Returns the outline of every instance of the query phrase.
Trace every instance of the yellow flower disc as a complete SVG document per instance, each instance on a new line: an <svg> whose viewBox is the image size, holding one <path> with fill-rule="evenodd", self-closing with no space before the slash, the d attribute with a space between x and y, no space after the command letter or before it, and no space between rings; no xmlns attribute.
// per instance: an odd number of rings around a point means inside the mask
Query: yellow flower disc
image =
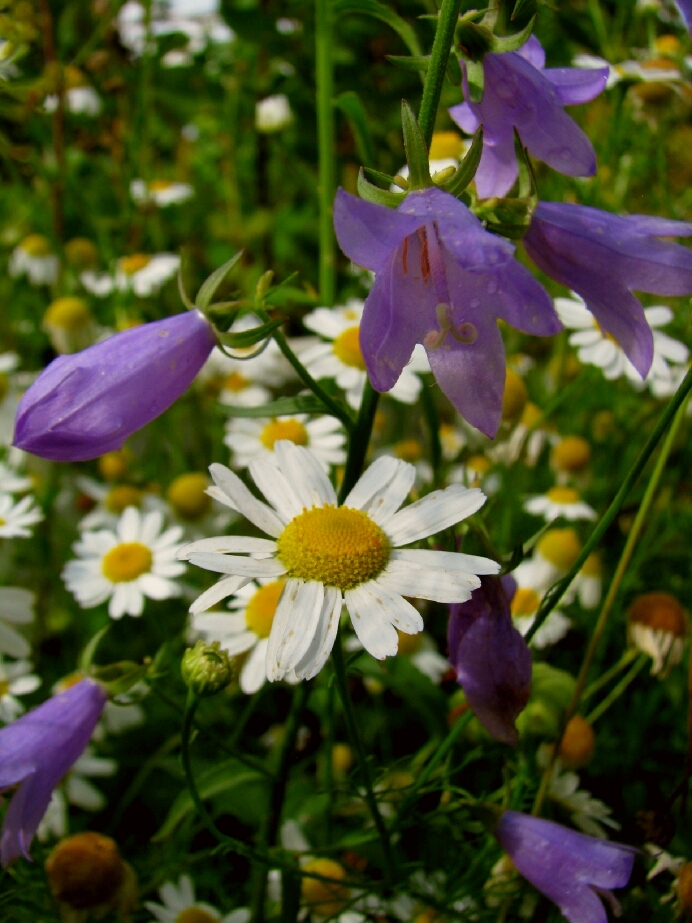
<svg viewBox="0 0 692 923"><path fill-rule="evenodd" d="M313 872L334 879L334 884L315 879L304 877L301 888L302 898L305 905L321 917L330 917L340 912L345 906L349 899L349 890L339 882L345 877L345 869L338 863L329 859L316 859L304 865L304 871Z"/></svg>
<svg viewBox="0 0 692 923"><path fill-rule="evenodd" d="M485 455L477 454L468 458L465 465L468 472L477 474L483 476L491 469L491 462Z"/></svg>
<svg viewBox="0 0 692 923"><path fill-rule="evenodd" d="M29 255L33 257L45 257L51 253L51 244L45 236L37 234L31 234L22 240L19 246L23 250Z"/></svg>
<svg viewBox="0 0 692 923"><path fill-rule="evenodd" d="M535 404L527 400L523 410L520 422L527 427L534 427L538 422L542 414L542 410Z"/></svg>
<svg viewBox="0 0 692 923"><path fill-rule="evenodd" d="M202 472L191 472L177 477L170 485L167 492L167 498L176 513L184 519L193 520L198 520L210 511L212 504L212 499L205 492L210 483L206 474Z"/></svg>
<svg viewBox="0 0 692 923"><path fill-rule="evenodd" d="M355 325L341 332L333 341L333 350L336 357L342 361L345 365L363 370L366 368L365 362L361 351L359 339L359 326Z"/></svg>
<svg viewBox="0 0 692 923"><path fill-rule="evenodd" d="M347 590L376 577L388 563L390 551L389 539L377 524L360 510L325 505L321 508L305 510L288 524L277 540L279 560L286 566L289 576L317 582Z"/></svg>
<svg viewBox="0 0 692 923"><path fill-rule="evenodd" d="M558 504L573 504L579 502L579 495L577 491L568 487L557 486L548 490L547 494L547 498L551 501Z"/></svg>
<svg viewBox="0 0 692 923"><path fill-rule="evenodd" d="M628 611L628 618L630 622L645 625L654 630L666 632L682 638L686 632L686 621L684 609L678 600L673 596L663 591L654 591L642 594L635 598Z"/></svg>
<svg viewBox="0 0 692 923"><path fill-rule="evenodd" d="M243 375L238 372L232 372L225 378L223 386L224 389L235 393L242 391L248 386L249 382Z"/></svg>
<svg viewBox="0 0 692 923"><path fill-rule="evenodd" d="M92 317L86 302L82 298L68 296L59 298L52 302L44 315L43 322L47 327L57 327L70 332L78 332L82 330L92 322Z"/></svg>
<svg viewBox="0 0 692 923"><path fill-rule="evenodd" d="M394 452L397 457L411 463L414 463L422 458L423 454L423 448L420 442L413 438L401 440L394 445Z"/></svg>
<svg viewBox="0 0 692 923"><path fill-rule="evenodd" d="M130 582L150 571L153 559L152 553L148 547L138 542L130 542L117 545L104 555L102 562L102 573L111 583Z"/></svg>
<svg viewBox="0 0 692 923"><path fill-rule="evenodd" d="M593 553L588 556L582 568L580 573L589 577L602 577L602 566L600 558L597 553Z"/></svg>
<svg viewBox="0 0 692 923"><path fill-rule="evenodd" d="M583 717L577 714L572 717L568 723L561 742L558 753L565 766L570 769L577 769L583 767L590 761L595 749L596 737L592 727Z"/></svg>
<svg viewBox="0 0 692 923"><path fill-rule="evenodd" d="M587 466L591 458L591 448L586 440L578 436L566 436L552 449L552 463L559 470L567 472L578 472Z"/></svg>
<svg viewBox="0 0 692 923"><path fill-rule="evenodd" d="M307 431L304 425L298 420L291 418L292 419L279 420L275 419L265 426L260 435L260 440L265 447L273 452L275 442L281 440L288 440L297 445L305 446L308 445L309 440Z"/></svg>
<svg viewBox="0 0 692 923"><path fill-rule="evenodd" d="M218 917L199 907L192 906L184 909L175 917L175 923L218 923Z"/></svg>
<svg viewBox="0 0 692 923"><path fill-rule="evenodd" d="M78 268L82 269L91 266L96 265L98 261L98 252L96 247L90 239L77 237L72 239L65 244L65 250L68 262Z"/></svg>
<svg viewBox="0 0 692 923"><path fill-rule="evenodd" d="M449 158L454 158L459 159L463 152L463 146L464 142L462 137L454 131L442 131L434 133L432 139L429 151L429 160L441 160Z"/></svg>
<svg viewBox="0 0 692 923"><path fill-rule="evenodd" d="M540 554L551 563L563 571L570 568L578 556L581 550L581 544L575 531L569 527L564 529L551 529L539 540L536 547Z"/></svg>
<svg viewBox="0 0 692 923"><path fill-rule="evenodd" d="M518 617L527 617L533 615L536 611L540 603L540 596L534 589L519 587L516 591L510 605L511 615Z"/></svg>
<svg viewBox="0 0 692 923"><path fill-rule="evenodd" d="M262 638L269 637L274 617L285 581L278 580L261 587L252 597L247 606L245 615L247 628Z"/></svg>
<svg viewBox="0 0 692 923"><path fill-rule="evenodd" d="M9 379L7 375L3 373L0 373L0 403L4 400L7 395L9 391L10 385Z"/></svg>
<svg viewBox="0 0 692 923"><path fill-rule="evenodd" d="M64 70L64 85L67 90L76 88L86 86L88 82L83 72L73 65L67 65Z"/></svg>
<svg viewBox="0 0 692 923"><path fill-rule="evenodd" d="M502 419L505 421L512 421L516 419L521 415L528 400L528 392L525 384L521 377L511 368L507 368L505 382L502 404Z"/></svg>
<svg viewBox="0 0 692 923"><path fill-rule="evenodd" d="M132 275L141 270L149 264L151 257L140 253L139 253L121 258L119 262L120 269L127 275Z"/></svg>
<svg viewBox="0 0 692 923"><path fill-rule="evenodd" d="M150 192L157 192L164 191L168 189L173 185L172 181L160 179L155 179L149 182L148 187Z"/></svg>
<svg viewBox="0 0 692 923"><path fill-rule="evenodd" d="M140 507L143 492L130 485L119 485L113 487L106 496L104 500L104 506L109 513L120 514L129 506Z"/></svg>
<svg viewBox="0 0 692 923"><path fill-rule="evenodd" d="M117 480L123 476L127 470L129 453L125 450L121 450L107 453L99 458L97 464L99 472L104 479L111 481Z"/></svg>

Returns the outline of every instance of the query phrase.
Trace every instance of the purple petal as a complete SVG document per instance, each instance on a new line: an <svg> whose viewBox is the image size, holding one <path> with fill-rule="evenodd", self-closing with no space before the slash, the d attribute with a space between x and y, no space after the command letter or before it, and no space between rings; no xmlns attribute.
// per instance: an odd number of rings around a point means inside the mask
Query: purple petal
<svg viewBox="0 0 692 923"><path fill-rule="evenodd" d="M692 0L676 0L676 3L682 15L688 30L692 33Z"/></svg>
<svg viewBox="0 0 692 923"><path fill-rule="evenodd" d="M545 65L545 51L535 35L531 35L527 41L515 53L528 62L536 69L542 70Z"/></svg>
<svg viewBox="0 0 692 923"><path fill-rule="evenodd" d="M529 334L541 336L552 336L562 331L562 325L554 307L553 301L544 289L527 269L513 259L497 273L499 287L498 291L502 302L502 308L497 314L512 326Z"/></svg>
<svg viewBox="0 0 692 923"><path fill-rule="evenodd" d="M84 679L21 717L12 724L0 729L0 788L20 784L5 815L0 842L0 860L4 868L21 854L30 859L28 851L34 835L50 801L52 791L82 753L89 741L106 701L106 694L100 685L89 679Z"/></svg>
<svg viewBox="0 0 692 923"><path fill-rule="evenodd" d="M406 237L414 233L422 222L398 209L397 211L358 198L348 193L339 188L334 205L334 226L337 239L342 250L355 264L378 273L384 266L393 250L397 248Z"/></svg>
<svg viewBox="0 0 692 923"><path fill-rule="evenodd" d="M20 400L15 424L14 445L33 454L56 461L80 461L90 459L121 447L127 437L166 410L188 387L204 363L215 344L214 330L199 311L190 311L166 319L136 327L115 335L79 353L58 358L48 366Z"/></svg>
<svg viewBox="0 0 692 923"><path fill-rule="evenodd" d="M449 113L454 122L465 132L470 135L475 134L480 124L477 114L471 108L468 103L465 102L449 108Z"/></svg>
<svg viewBox="0 0 692 923"><path fill-rule="evenodd" d="M609 68L555 68L542 70L543 75L552 85L562 105L576 105L583 104L592 100L602 92L606 85L609 73Z"/></svg>

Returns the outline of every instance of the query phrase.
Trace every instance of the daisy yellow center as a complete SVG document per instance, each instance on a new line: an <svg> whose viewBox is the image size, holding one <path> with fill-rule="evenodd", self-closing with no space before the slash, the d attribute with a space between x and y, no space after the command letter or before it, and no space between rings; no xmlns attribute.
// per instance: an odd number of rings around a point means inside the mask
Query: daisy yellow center
<svg viewBox="0 0 692 923"><path fill-rule="evenodd" d="M551 502L559 504L573 504L579 502L579 495L577 491L571 488L557 486L548 490L547 497Z"/></svg>
<svg viewBox="0 0 692 923"><path fill-rule="evenodd" d="M51 250L49 240L42 235L37 234L33 234L26 237L22 242L20 246L27 254L33 257L44 257L50 254Z"/></svg>
<svg viewBox="0 0 692 923"><path fill-rule="evenodd" d="M0 403L4 400L7 395L9 391L10 384L8 376L0 372Z"/></svg>
<svg viewBox="0 0 692 923"><path fill-rule="evenodd" d="M175 917L175 923L218 923L218 917L201 908L192 906L184 909Z"/></svg>
<svg viewBox="0 0 692 923"><path fill-rule="evenodd" d="M430 160L439 160L449 158L454 158L459 159L463 151L463 140L461 136L453 131L440 131L433 134L432 140L429 151L429 156Z"/></svg>
<svg viewBox="0 0 692 923"><path fill-rule="evenodd" d="M535 613L540 603L540 598L537 592L531 588L523 588L519 587L512 600L510 607L512 615L518 617L526 617Z"/></svg>
<svg viewBox="0 0 692 923"><path fill-rule="evenodd" d="M288 524L277 540L279 560L286 566L289 576L337 587L344 591L375 578L385 567L389 561L390 547L388 538L376 523L360 510L326 505L321 508L305 510Z"/></svg>
<svg viewBox="0 0 692 923"><path fill-rule="evenodd" d="M10 690L10 685L8 681L0 679L0 698L8 694Z"/></svg>
<svg viewBox="0 0 692 923"><path fill-rule="evenodd" d="M153 558L150 549L142 543L136 542L120 543L106 553L102 561L102 573L111 583L130 582L150 571Z"/></svg>
<svg viewBox="0 0 692 923"><path fill-rule="evenodd" d="M170 181L161 179L154 179L149 184L149 190L152 192L157 192L164 191L170 188L174 184Z"/></svg>
<svg viewBox="0 0 692 923"><path fill-rule="evenodd" d="M248 380L241 374L237 372L233 372L227 376L224 383L224 388L232 392L239 392L245 389L248 385Z"/></svg>
<svg viewBox="0 0 692 923"><path fill-rule="evenodd" d="M77 297L61 297L51 303L44 316L45 325L61 328L69 332L78 332L90 323L91 317L88 306L84 300Z"/></svg>
<svg viewBox="0 0 692 923"><path fill-rule="evenodd" d="M268 584L259 588L248 603L245 615L247 628L261 638L265 638L269 636L276 610L285 582L280 580Z"/></svg>
<svg viewBox="0 0 692 923"><path fill-rule="evenodd" d="M127 275L133 275L147 266L151 259L151 257L140 253L139 253L124 257L120 260L120 269Z"/></svg>
<svg viewBox="0 0 692 923"><path fill-rule="evenodd" d="M521 423L528 427L532 427L537 424L542 415L542 412L538 406L529 401L526 404L522 413Z"/></svg>
<svg viewBox="0 0 692 923"><path fill-rule="evenodd" d="M547 532L537 543L537 550L550 563L563 570L569 569L577 558L581 550L581 544L578 537L573 529L567 528L565 529L553 529Z"/></svg>
<svg viewBox="0 0 692 923"><path fill-rule="evenodd" d="M0 517L0 527L4 526L6 524L6 520L2 517Z"/></svg>
<svg viewBox="0 0 692 923"><path fill-rule="evenodd" d="M397 457L409 462L413 463L420 460L423 454L423 448L421 444L418 440L412 438L398 441L394 447L394 451Z"/></svg>
<svg viewBox="0 0 692 923"><path fill-rule="evenodd" d="M342 361L345 365L357 368L364 371L366 368L359 341L359 326L355 325L348 328L340 333L333 342L333 351L336 357Z"/></svg>
<svg viewBox="0 0 692 923"><path fill-rule="evenodd" d="M312 872L334 880L333 883L307 877L304 878L301 889L303 902L316 913L324 917L329 917L341 912L348 901L349 897L348 889L340 882L345 876L345 869L338 863L329 859L317 859L305 864L303 871Z"/></svg>
<svg viewBox="0 0 692 923"><path fill-rule="evenodd" d="M85 267L94 264L98 261L98 252L94 244L89 240L85 238L74 238L66 243L65 248L66 254L69 262L78 267Z"/></svg>
<svg viewBox="0 0 692 923"><path fill-rule="evenodd" d="M467 460L466 465L468 471L476 474L483 475L490 471L491 463L489 459L482 455L473 455Z"/></svg>
<svg viewBox="0 0 692 923"><path fill-rule="evenodd" d="M265 426L260 435L260 440L263 445L272 452L275 442L281 440L288 440L297 445L306 446L309 442L307 430L301 422L295 419L287 419L283 420L273 420Z"/></svg>
<svg viewBox="0 0 692 923"><path fill-rule="evenodd" d="M83 73L76 67L69 65L64 69L64 83L67 90L85 86L87 81Z"/></svg>
<svg viewBox="0 0 692 923"><path fill-rule="evenodd" d="M210 511L212 504L211 498L205 493L210 484L207 475L202 472L192 472L181 475L172 482L167 491L167 499L177 514L185 519L194 520L199 519Z"/></svg>
<svg viewBox="0 0 692 923"><path fill-rule="evenodd" d="M555 467L559 470L569 472L581 471L589 463L591 456L591 450L587 441L580 436L569 436L562 439L554 448L552 454L552 460Z"/></svg>
<svg viewBox="0 0 692 923"><path fill-rule="evenodd" d="M600 557L596 554L590 554L587 558L582 568L581 573L586 576L593 577L600 577L602 574L602 567Z"/></svg>
<svg viewBox="0 0 692 923"><path fill-rule="evenodd" d="M114 487L109 491L104 500L104 505L107 511L114 514L120 514L129 506L139 507L140 505L142 496L141 491L134 487L127 485L119 485Z"/></svg>

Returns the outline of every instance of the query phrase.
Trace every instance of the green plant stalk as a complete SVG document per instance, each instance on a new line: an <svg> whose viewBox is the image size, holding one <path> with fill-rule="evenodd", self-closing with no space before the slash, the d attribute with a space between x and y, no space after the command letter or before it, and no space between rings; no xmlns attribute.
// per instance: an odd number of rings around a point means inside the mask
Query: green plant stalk
<svg viewBox="0 0 692 923"><path fill-rule="evenodd" d="M315 11L316 95L318 147L319 255L319 289L322 305L332 306L335 298L335 238L333 226L333 203L335 194L334 115L333 103L334 89L334 79L332 54L333 38L333 23L332 0L316 0Z"/></svg>
<svg viewBox="0 0 692 923"><path fill-rule="evenodd" d="M627 538L624 548L585 653L577 679L574 693L562 719L560 732L543 775L532 813L536 815L539 813L548 788L552 771L567 724L577 711L589 671L599 643L605 629L616 598L630 562L653 501L677 433L685 414L686 409L680 401L676 407L674 420L662 446L644 495ZM688 372L681 387L666 411L672 406L688 381L692 379L692 374Z"/></svg>
<svg viewBox="0 0 692 923"><path fill-rule="evenodd" d="M339 490L338 499L341 504L361 475L369 443L380 394L373 389L367 377L358 416L355 424L349 434L349 448L343 480Z"/></svg>
<svg viewBox="0 0 692 923"><path fill-rule="evenodd" d="M535 622L524 637L528 644L537 631L560 601L585 562L621 509L630 491L652 454L671 421L692 390L692 368L687 373L676 393L669 403L606 512L602 517L567 575L552 586L544 598L538 610Z"/></svg>
<svg viewBox="0 0 692 923"><path fill-rule="evenodd" d="M436 116L454 37L454 33L460 12L461 0L443 0L438 19L435 37L425 81L418 119L421 130L427 147L430 147L435 125Z"/></svg>
<svg viewBox="0 0 692 923"><path fill-rule="evenodd" d="M396 881L396 868L389 834L379 810L374 791L372 777L363 745L358 729L349 692L341 639L341 630L339 629L332 653L336 682L344 713L348 734L356 754L361 778L365 788L365 798L382 846L386 874L392 884Z"/></svg>
<svg viewBox="0 0 692 923"><path fill-rule="evenodd" d="M646 654L640 653L632 667L621 679L605 698L587 715L585 720L591 725L602 716L607 710L623 693L650 659Z"/></svg>
<svg viewBox="0 0 692 923"><path fill-rule="evenodd" d="M582 704L598 691L610 682L620 672L630 666L633 661L637 659L639 653L636 648L632 647L626 649L621 658L595 681L585 688L581 698Z"/></svg>

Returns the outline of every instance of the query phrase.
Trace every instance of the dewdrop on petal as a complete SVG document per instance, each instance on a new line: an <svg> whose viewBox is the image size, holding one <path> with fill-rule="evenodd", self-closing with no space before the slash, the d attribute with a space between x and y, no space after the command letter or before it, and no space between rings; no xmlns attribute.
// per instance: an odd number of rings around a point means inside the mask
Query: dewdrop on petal
<svg viewBox="0 0 692 923"><path fill-rule="evenodd" d="M341 883L346 874L345 869L338 863L330 859L322 858L310 861L303 867L302 872L312 872L334 880L333 884L315 878L303 877L301 891L302 903L310 912L321 918L329 918L341 912L347 905L350 899L349 889Z"/></svg>
<svg viewBox="0 0 692 923"><path fill-rule="evenodd" d="M55 350L58 354L66 354L78 352L90 346L96 338L97 328L93 317L86 302L81 298L69 296L59 298L51 303L44 315L42 325L48 335Z"/></svg>
<svg viewBox="0 0 692 923"><path fill-rule="evenodd" d="M660 674L662 678L666 676L672 667L681 662L687 630L687 621L685 612L680 602L671 595L664 592L650 592L638 596L631 605L628 611L628 636L630 643L652 658L651 675Z"/></svg>
<svg viewBox="0 0 692 923"><path fill-rule="evenodd" d="M177 515L182 519L192 521L201 519L212 509L212 498L205 492L210 485L210 480L205 472L191 472L178 476L168 487L166 498Z"/></svg>
<svg viewBox="0 0 692 923"><path fill-rule="evenodd" d="M583 717L577 714L572 717L566 727L558 751L559 758L565 767L569 769L580 769L589 763L594 753L596 742L596 737L592 727Z"/></svg>

